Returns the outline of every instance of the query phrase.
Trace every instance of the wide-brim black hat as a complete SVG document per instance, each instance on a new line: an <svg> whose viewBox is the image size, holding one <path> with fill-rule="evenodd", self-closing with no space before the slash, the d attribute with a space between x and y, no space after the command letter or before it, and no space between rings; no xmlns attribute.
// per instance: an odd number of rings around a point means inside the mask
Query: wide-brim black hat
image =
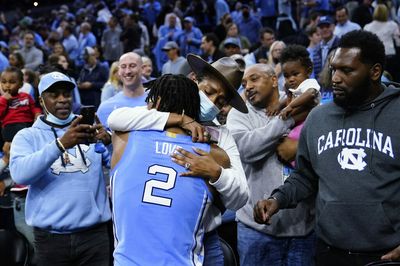
<svg viewBox="0 0 400 266"><path fill-rule="evenodd" d="M193 72L197 75L202 76L206 75L207 76L211 75L222 82L224 86L233 96L228 102L232 107L243 113L248 113L248 109L244 101L237 91L238 88L240 87L244 72L244 70L242 66L238 64L235 60L229 57L223 57L211 64L208 63L198 56L193 54L187 54L187 60Z"/></svg>

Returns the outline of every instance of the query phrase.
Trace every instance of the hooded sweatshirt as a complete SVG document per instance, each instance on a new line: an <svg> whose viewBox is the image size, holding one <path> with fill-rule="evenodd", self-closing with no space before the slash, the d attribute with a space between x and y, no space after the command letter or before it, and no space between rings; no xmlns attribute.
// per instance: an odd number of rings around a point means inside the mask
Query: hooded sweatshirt
<svg viewBox="0 0 400 266"><path fill-rule="evenodd" d="M27 224L55 233L69 233L80 231L111 219L111 215L102 168L102 159L106 164L110 159L108 153L95 153L95 144L85 145L81 144L67 150L69 160L64 167L61 159L62 153L55 143L56 138L51 126L42 121L42 116L36 120L31 128L26 128L18 132L11 145L10 172L14 181L19 184L29 185L29 189L26 202L26 218ZM54 128L57 137L62 137L68 128ZM104 154L108 154L107 158L102 158Z"/></svg>
<svg viewBox="0 0 400 266"><path fill-rule="evenodd" d="M372 101L356 108L346 110L333 103L320 106L311 112L306 121L300 137L296 162L297 168L281 187L271 193L277 198L280 208L294 207L297 203L313 194L317 194L316 207L316 230L317 236L331 246L346 250L364 252L391 249L400 244L400 217L399 213L400 199L400 125L397 121L400 110L400 90L390 85L376 98Z"/></svg>

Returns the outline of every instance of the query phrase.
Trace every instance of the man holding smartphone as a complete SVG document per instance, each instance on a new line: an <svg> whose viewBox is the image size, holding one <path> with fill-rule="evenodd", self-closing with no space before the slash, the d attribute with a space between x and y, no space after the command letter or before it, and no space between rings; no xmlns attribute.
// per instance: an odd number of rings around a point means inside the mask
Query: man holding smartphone
<svg viewBox="0 0 400 266"><path fill-rule="evenodd" d="M109 153L100 154L95 152L94 143L100 139L106 146L112 141L101 124L91 125L81 123L82 116L77 116L72 113L72 91L74 85L67 76L59 72L51 72L41 77L39 85L40 103L44 111L44 115L39 117L32 127L20 131L15 137L11 148L10 169L11 175L16 183L30 186L26 202L26 218L27 224L34 227L35 247L39 265L71 265L75 263L89 265L109 265L111 252L110 237L108 224L111 218L110 209L103 176L102 163L109 163L110 158L104 156Z"/></svg>

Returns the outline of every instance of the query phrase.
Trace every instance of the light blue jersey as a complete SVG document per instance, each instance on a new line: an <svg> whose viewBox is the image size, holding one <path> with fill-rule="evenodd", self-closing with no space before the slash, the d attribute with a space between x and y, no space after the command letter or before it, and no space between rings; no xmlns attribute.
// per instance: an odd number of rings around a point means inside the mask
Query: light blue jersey
<svg viewBox="0 0 400 266"><path fill-rule="evenodd" d="M203 241L204 231L208 221L212 219L209 209L212 197L203 178L191 177L182 177L178 175L188 170L172 161L170 155L178 146L191 152L193 146L197 147L209 152L210 148L209 144L192 143L191 137L164 132L154 131L131 131L129 135L128 143L120 160L112 172L112 188L113 214L116 244L114 255L114 262L116 266L143 265L202 265L204 253Z"/></svg>

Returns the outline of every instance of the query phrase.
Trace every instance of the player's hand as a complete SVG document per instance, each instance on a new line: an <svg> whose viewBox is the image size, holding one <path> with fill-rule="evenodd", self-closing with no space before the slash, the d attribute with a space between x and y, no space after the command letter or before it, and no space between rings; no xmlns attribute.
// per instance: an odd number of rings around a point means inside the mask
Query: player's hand
<svg viewBox="0 0 400 266"><path fill-rule="evenodd" d="M191 117L184 115L181 122L180 127L185 130L190 132L192 139L193 142L208 143L210 140L210 136L204 127L193 119Z"/></svg>
<svg viewBox="0 0 400 266"><path fill-rule="evenodd" d="M259 200L254 207L253 212L254 219L257 223L262 224L270 224L270 220L273 215L279 210L279 208L277 200L273 199L269 199L265 200Z"/></svg>
<svg viewBox="0 0 400 266"><path fill-rule="evenodd" d="M84 144L88 142L88 140L94 139L95 137L95 127L91 125L81 124L80 123L82 116L80 115L74 120L72 122L70 126L63 136L59 139L65 148L66 149L72 148L73 147L78 144Z"/></svg>
<svg viewBox="0 0 400 266"><path fill-rule="evenodd" d="M388 253L382 256L381 259L384 260L400 260L400 246L397 247Z"/></svg>
<svg viewBox="0 0 400 266"><path fill-rule="evenodd" d="M280 160L286 163L294 160L296 156L297 151L298 141L287 137L283 137L278 145L276 149L276 152L279 159Z"/></svg>
<svg viewBox="0 0 400 266"><path fill-rule="evenodd" d="M181 173L180 176L199 176L204 178L212 183L217 181L221 173L221 166L214 160L210 154L198 148L193 148L195 153L189 152L181 148L177 148L175 153L171 155L173 161L178 164L186 168L188 172Z"/></svg>
<svg viewBox="0 0 400 266"><path fill-rule="evenodd" d="M95 120L96 124L94 125L95 133L95 142L99 140L103 142L104 145L109 145L111 142L111 136L107 131L103 125L101 123L96 113L95 118Z"/></svg>

